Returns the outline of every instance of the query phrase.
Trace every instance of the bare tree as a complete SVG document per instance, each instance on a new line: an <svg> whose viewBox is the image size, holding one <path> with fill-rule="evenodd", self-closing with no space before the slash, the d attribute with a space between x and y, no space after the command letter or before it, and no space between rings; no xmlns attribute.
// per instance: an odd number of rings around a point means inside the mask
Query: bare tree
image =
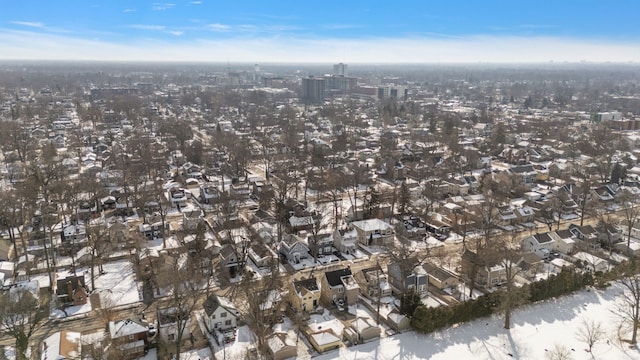
<svg viewBox="0 0 640 360"><path fill-rule="evenodd" d="M104 292L100 294L100 308L96 309L98 316L103 322L106 328L109 322L116 320L116 312L114 308L116 305L116 301L110 293Z"/></svg>
<svg viewBox="0 0 640 360"><path fill-rule="evenodd" d="M324 220L324 208L325 207L321 206L316 213L311 216L313 222L311 226L310 233L308 237L308 243L309 251L313 258L315 265L320 253L320 245L324 231L328 225Z"/></svg>
<svg viewBox="0 0 640 360"><path fill-rule="evenodd" d="M270 271L268 275L260 279L253 279L248 276L244 276L239 286L241 297L245 299L244 304L244 310L247 322L250 324L258 340L258 347L262 353L267 351L266 338L272 326L279 316L280 292L283 282L282 276L278 269L278 263L277 259L272 259L270 263Z"/></svg>
<svg viewBox="0 0 640 360"><path fill-rule="evenodd" d="M167 259L170 263L168 267L163 268L159 277L161 284L170 294L168 297L168 303L173 311L170 316L175 323L177 331L174 344L176 358L180 358L183 337L185 329L190 322L192 312L194 311L198 302L198 299L204 284L202 277L196 276L191 272L186 264L186 260L182 261L178 256ZM179 256L187 256L185 253Z"/></svg>
<svg viewBox="0 0 640 360"><path fill-rule="evenodd" d="M522 251L519 246L515 232L499 239L495 245L496 252L495 256L499 257L499 264L504 267L505 273L505 283L501 292L499 308L504 314L504 329L510 329L511 325L511 316L514 309L525 302L526 298L522 288L520 289L516 288L516 279L522 271L517 263L522 256Z"/></svg>
<svg viewBox="0 0 640 360"><path fill-rule="evenodd" d="M580 325L576 332L576 335L579 340L586 343L588 347L588 351L591 352L594 345L600 341L601 341L605 333L600 322L595 321L587 318L583 318Z"/></svg>
<svg viewBox="0 0 640 360"><path fill-rule="evenodd" d="M572 358L571 350L565 345L562 345L557 343L553 346L555 347L550 351L546 353L545 359L550 360L571 360Z"/></svg>
<svg viewBox="0 0 640 360"><path fill-rule="evenodd" d="M11 291L0 295L0 334L11 337L15 339L16 353L16 359L21 360L28 360L27 352L29 345L29 341L35 332L46 323L48 312L45 307L40 305L45 301L39 301L28 289L20 289L15 292Z"/></svg>
<svg viewBox="0 0 640 360"><path fill-rule="evenodd" d="M87 239L91 257L90 264L91 289L95 291L95 279L96 277L95 270L98 266L98 273L102 273L102 269L103 257L107 252L109 248L109 242L107 241L109 234L108 230L104 224L98 224L92 225L88 220L85 225L86 227Z"/></svg>
<svg viewBox="0 0 640 360"><path fill-rule="evenodd" d="M629 343L636 344L637 342L638 327L640 326L640 274L634 273L632 273L625 276L619 281L623 289L619 296L617 308L613 312L620 317L623 323L630 324L632 335Z"/></svg>
<svg viewBox="0 0 640 360"><path fill-rule="evenodd" d="M622 223L627 227L627 231L626 235L627 239L627 249L629 249L631 241L631 234L634 227L637 223L640 216L640 212L637 207L635 200L636 197L630 194L625 194L622 198L623 214L622 212L623 218Z"/></svg>

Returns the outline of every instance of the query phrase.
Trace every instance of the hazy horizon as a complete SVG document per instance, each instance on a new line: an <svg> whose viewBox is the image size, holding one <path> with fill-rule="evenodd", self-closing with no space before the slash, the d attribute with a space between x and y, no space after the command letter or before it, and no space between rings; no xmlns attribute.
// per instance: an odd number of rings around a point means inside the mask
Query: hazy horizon
<svg viewBox="0 0 640 360"><path fill-rule="evenodd" d="M326 1L321 4L287 1L277 2L247 1L224 3L204 0L164 2L151 1L65 2L54 0L40 3L6 2L0 18L0 60L150 61L157 62L314 63L412 64L433 63L462 64L485 63L495 64L565 62L640 62L640 30L635 25L635 17L640 9L640 4L629 2L570 1L528 4L500 1L490 3L463 1L455 4L402 1L391 5L361 1Z"/></svg>

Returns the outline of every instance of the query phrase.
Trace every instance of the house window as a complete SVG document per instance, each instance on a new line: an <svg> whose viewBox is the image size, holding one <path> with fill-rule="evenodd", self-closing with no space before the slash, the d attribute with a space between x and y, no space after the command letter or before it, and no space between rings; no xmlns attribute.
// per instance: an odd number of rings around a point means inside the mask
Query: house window
<svg viewBox="0 0 640 360"><path fill-rule="evenodd" d="M134 335L132 334L128 336L128 340L131 341L135 340L134 339Z"/></svg>
<svg viewBox="0 0 640 360"><path fill-rule="evenodd" d="M213 313L211 316L212 319L215 319L216 317L215 313L214 315Z"/></svg>
<svg viewBox="0 0 640 360"><path fill-rule="evenodd" d="M221 318L223 318L227 317L227 313L226 312L222 312L220 315Z"/></svg>
<svg viewBox="0 0 640 360"><path fill-rule="evenodd" d="M174 341L175 339L175 334L173 333L169 334L168 335L168 340L170 341Z"/></svg>
<svg viewBox="0 0 640 360"><path fill-rule="evenodd" d="M338 290L339 294L340 293L344 292L344 288L343 287L339 287Z"/></svg>
<svg viewBox="0 0 640 360"><path fill-rule="evenodd" d="M231 320L226 320L225 323L226 326L230 326L231 324Z"/></svg>

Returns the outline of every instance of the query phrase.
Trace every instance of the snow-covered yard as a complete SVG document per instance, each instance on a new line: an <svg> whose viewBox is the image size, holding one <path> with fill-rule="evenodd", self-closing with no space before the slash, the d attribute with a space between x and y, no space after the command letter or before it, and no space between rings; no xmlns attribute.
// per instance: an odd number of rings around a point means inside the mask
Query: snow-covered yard
<svg viewBox="0 0 640 360"><path fill-rule="evenodd" d="M616 302L615 297L621 290L620 285L615 285L604 291L584 291L577 294L529 306L516 312L513 317L513 325L511 330L502 329L503 322L501 317L480 320L427 335L408 332L374 342L348 348L342 347L338 351L318 356L317 359L326 360L338 358L343 359L444 359L522 359L541 360L546 358L557 345L566 347L573 360L588 359L640 359L640 350L618 340L618 329L619 319L612 314ZM585 319L601 323L606 335L594 346L592 355L586 351L587 345L575 335Z"/></svg>
<svg viewBox="0 0 640 360"><path fill-rule="evenodd" d="M135 279L135 275L132 262L126 260L119 260L121 261L110 262L103 265L104 273L96 277L95 282L97 292L109 294L109 298L111 298L116 306L134 303L141 301L140 290Z"/></svg>

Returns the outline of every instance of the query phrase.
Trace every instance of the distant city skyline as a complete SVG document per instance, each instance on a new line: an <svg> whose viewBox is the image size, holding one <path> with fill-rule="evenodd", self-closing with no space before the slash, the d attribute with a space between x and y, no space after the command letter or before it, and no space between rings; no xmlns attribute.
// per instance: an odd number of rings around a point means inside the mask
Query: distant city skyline
<svg viewBox="0 0 640 360"><path fill-rule="evenodd" d="M194 1L52 1L3 1L0 17L0 59L56 60L242 62L371 63L486 63L579 62L640 62L640 28L636 27L640 3L631 1L545 1L535 2L501 1L401 1L397 2L345 1L302 2L298 1L241 1L227 2L210 0Z"/></svg>

